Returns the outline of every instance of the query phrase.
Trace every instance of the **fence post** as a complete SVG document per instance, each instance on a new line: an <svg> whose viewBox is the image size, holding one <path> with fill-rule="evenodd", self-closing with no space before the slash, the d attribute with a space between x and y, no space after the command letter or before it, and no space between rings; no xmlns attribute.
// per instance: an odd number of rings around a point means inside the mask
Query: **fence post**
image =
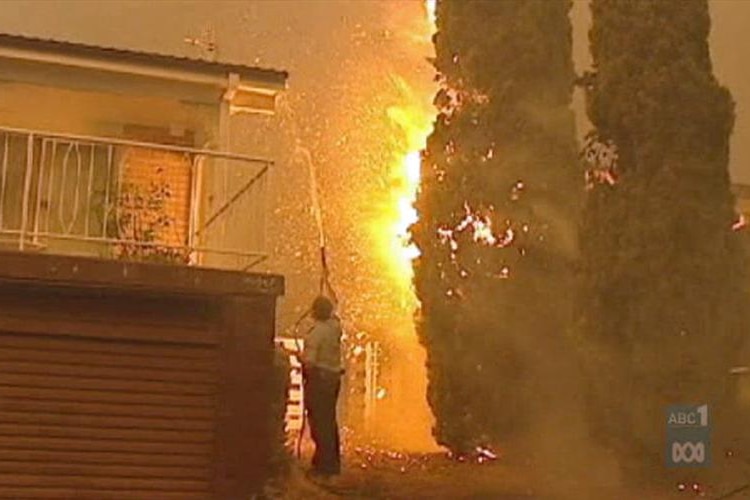
<svg viewBox="0 0 750 500"><path fill-rule="evenodd" d="M23 251L25 247L25 240L29 216L30 192L32 176L34 153L34 133L29 133L27 141L26 167L24 179L24 186L21 219L19 245L19 250Z"/></svg>
<svg viewBox="0 0 750 500"><path fill-rule="evenodd" d="M193 155L191 163L190 207L189 212L188 244L190 263L192 265L200 265L203 260L203 254L194 249L201 245L199 236L200 220L202 216L202 201L203 168L205 157L204 155Z"/></svg>
<svg viewBox="0 0 750 500"><path fill-rule="evenodd" d="M367 432L372 432L374 421L375 406L377 390L377 365L377 345L371 341L365 344L365 388L364 395L365 399L364 406L364 427Z"/></svg>

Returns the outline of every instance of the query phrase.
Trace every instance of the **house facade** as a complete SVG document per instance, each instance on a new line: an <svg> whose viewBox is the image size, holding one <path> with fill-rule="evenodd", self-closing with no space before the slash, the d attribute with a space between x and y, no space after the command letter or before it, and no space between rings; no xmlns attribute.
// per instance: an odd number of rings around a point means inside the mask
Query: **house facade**
<svg viewBox="0 0 750 500"><path fill-rule="evenodd" d="M0 231L4 245L97 256L160 258L221 267L250 268L264 257L266 179L272 160L230 153L230 122L236 113L274 114L276 95L285 88L286 72L0 34L0 127Z"/></svg>
<svg viewBox="0 0 750 500"><path fill-rule="evenodd" d="M253 271L265 256L264 240L265 182L274 161L231 151L230 124L236 113L274 114L276 95L285 88L287 73L251 67L0 34L0 251L0 498L236 499L253 497L268 475L274 440L272 378L276 301L284 291L284 277Z"/></svg>

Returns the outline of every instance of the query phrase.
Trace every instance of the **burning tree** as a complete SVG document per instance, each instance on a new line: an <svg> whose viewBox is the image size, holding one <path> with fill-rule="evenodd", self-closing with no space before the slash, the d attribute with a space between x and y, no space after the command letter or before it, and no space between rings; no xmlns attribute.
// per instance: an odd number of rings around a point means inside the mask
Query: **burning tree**
<svg viewBox="0 0 750 500"><path fill-rule="evenodd" d="M517 0L495 1L443 0L438 2L435 65L441 87L434 101L440 112L422 160L422 183L417 202L419 221L411 230L422 256L415 262L415 286L422 308L418 334L428 353L428 398L436 418L435 435L439 442L454 451L467 452L483 444L496 442L521 426L529 405L531 365L538 361L538 348L561 334L569 314L570 261L575 252L573 221L582 172L577 170L574 124L570 108L573 79L569 0Z"/></svg>
<svg viewBox="0 0 750 500"><path fill-rule="evenodd" d="M595 71L587 79L588 111L599 145L609 144L606 169L595 169L584 212L581 236L582 288L579 319L582 334L590 348L586 363L590 371L591 415L601 437L618 450L656 458L662 453L662 418L667 405L709 403L721 416L731 393L728 373L744 337L746 296L743 259L737 235L731 229L735 218L728 171L729 139L733 124L733 103L729 92L718 84L712 73L708 42L710 19L706 0L664 0L657 2L592 0L593 22L590 39Z"/></svg>

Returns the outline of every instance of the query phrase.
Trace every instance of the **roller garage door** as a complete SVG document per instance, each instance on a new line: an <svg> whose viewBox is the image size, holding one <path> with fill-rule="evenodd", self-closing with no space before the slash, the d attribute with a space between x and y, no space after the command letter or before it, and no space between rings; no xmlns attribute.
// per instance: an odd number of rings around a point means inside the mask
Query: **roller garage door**
<svg viewBox="0 0 750 500"><path fill-rule="evenodd" d="M272 415L273 344L276 297L283 292L283 281L279 276L193 268L183 266L0 251L0 499L241 500L258 494L271 473L271 459L277 436L268 422Z"/></svg>
<svg viewBox="0 0 750 500"><path fill-rule="evenodd" d="M0 333L0 498L161 499L173 498L182 500L210 498L218 377L218 350L215 345L118 339L104 339L8 331Z"/></svg>

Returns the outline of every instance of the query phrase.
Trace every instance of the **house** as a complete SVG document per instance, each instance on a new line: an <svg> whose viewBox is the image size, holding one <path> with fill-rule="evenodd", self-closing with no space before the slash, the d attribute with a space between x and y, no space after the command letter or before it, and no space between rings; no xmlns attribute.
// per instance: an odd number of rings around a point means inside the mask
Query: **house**
<svg viewBox="0 0 750 500"><path fill-rule="evenodd" d="M283 277L253 271L264 256L265 181L273 161L229 150L231 122L238 113L273 115L277 95L285 89L287 73L275 70L5 34L0 36L0 261L0 498L134 498L225 499L250 498L267 476L272 436L267 420L271 395L265 382L272 368L276 302L284 287Z"/></svg>
<svg viewBox="0 0 750 500"><path fill-rule="evenodd" d="M130 253L140 256L163 255L192 262L251 267L264 257L264 182L272 161L228 152L231 115L238 113L274 113L275 98L285 85L287 73L257 68L0 34L0 156L0 235L24 248L57 249L91 255ZM232 247L226 228L234 226L232 231L245 230L242 248Z"/></svg>

